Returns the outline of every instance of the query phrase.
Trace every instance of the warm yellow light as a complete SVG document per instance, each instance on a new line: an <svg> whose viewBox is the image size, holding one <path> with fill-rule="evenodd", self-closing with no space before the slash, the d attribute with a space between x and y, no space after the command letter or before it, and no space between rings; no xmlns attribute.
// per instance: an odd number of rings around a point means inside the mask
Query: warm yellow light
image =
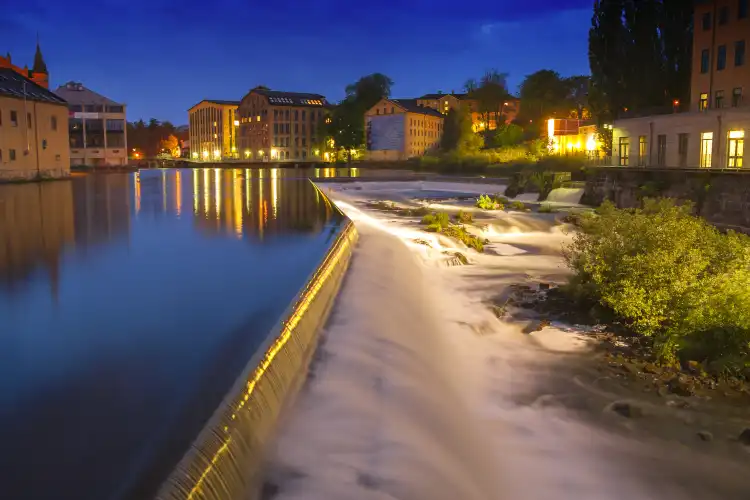
<svg viewBox="0 0 750 500"><path fill-rule="evenodd" d="M214 137L215 139L218 138L218 134L214 133Z"/></svg>
<svg viewBox="0 0 750 500"><path fill-rule="evenodd" d="M548 136L550 137L554 137L555 135L555 120L553 119L549 119L547 125Z"/></svg>
<svg viewBox="0 0 750 500"><path fill-rule="evenodd" d="M729 131L729 138L732 139L740 139L744 138L745 135L744 130L731 130L733 131Z"/></svg>
<svg viewBox="0 0 750 500"><path fill-rule="evenodd" d="M236 151L236 147L234 146L232 146L231 151L233 153L237 152Z"/></svg>
<svg viewBox="0 0 750 500"><path fill-rule="evenodd" d="M278 153L279 152L275 149L271 149L271 156L272 158L276 158Z"/></svg>
<svg viewBox="0 0 750 500"><path fill-rule="evenodd" d="M260 122L261 119L260 115L257 115L256 117L256 121L259 122Z"/></svg>
<svg viewBox="0 0 750 500"><path fill-rule="evenodd" d="M262 150L258 150L258 154L259 156L263 156L263 152Z"/></svg>
<svg viewBox="0 0 750 500"><path fill-rule="evenodd" d="M330 156L329 152L325 152L324 154L324 158L325 160L329 160Z"/></svg>
<svg viewBox="0 0 750 500"><path fill-rule="evenodd" d="M251 154L251 151L248 149L247 151L246 149L244 153L246 158L249 158Z"/></svg>
<svg viewBox="0 0 750 500"><path fill-rule="evenodd" d="M214 150L213 154L215 158L219 158L221 154L220 150L216 149L217 150Z"/></svg>
<svg viewBox="0 0 750 500"><path fill-rule="evenodd" d="M567 144L567 148L568 150L572 150L574 146L574 144L570 142L568 143Z"/></svg>
<svg viewBox="0 0 750 500"><path fill-rule="evenodd" d="M330 139L329 141L329 145L331 148L335 147L335 141L334 139Z"/></svg>
<svg viewBox="0 0 750 500"><path fill-rule="evenodd" d="M587 139L586 146L587 151L595 151L597 148L596 139L595 134L591 134L590 133Z"/></svg>
<svg viewBox="0 0 750 500"><path fill-rule="evenodd" d="M198 154L197 152L193 152L192 155L193 158L197 159L199 155Z"/></svg>
<svg viewBox="0 0 750 500"><path fill-rule="evenodd" d="M241 123L237 120L234 120L234 126L239 126L240 124Z"/></svg>
<svg viewBox="0 0 750 500"><path fill-rule="evenodd" d="M202 155L204 158L208 158L209 156L209 152L206 150L205 149L202 153Z"/></svg>

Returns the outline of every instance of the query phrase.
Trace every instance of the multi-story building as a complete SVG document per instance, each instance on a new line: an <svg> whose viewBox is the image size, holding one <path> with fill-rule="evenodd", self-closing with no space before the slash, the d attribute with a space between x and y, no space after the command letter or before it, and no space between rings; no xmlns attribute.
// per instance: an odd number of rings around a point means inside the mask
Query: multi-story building
<svg viewBox="0 0 750 500"><path fill-rule="evenodd" d="M191 159L205 161L216 161L225 158L238 158L237 134L239 127L237 112L239 102L235 101L204 99L189 109L189 138L191 149Z"/></svg>
<svg viewBox="0 0 750 500"><path fill-rule="evenodd" d="M615 121L613 125L612 164L618 166L698 168L746 168L744 141L750 130L750 106L745 96L750 86L750 64L747 59L746 48L750 40L750 16L748 0L696 0L694 10L693 61L691 79L691 103L689 112L649 116Z"/></svg>
<svg viewBox="0 0 750 500"><path fill-rule="evenodd" d="M377 161L395 161L423 155L427 152L438 147L443 131L444 115L433 108L419 105L417 99L383 99L365 113L365 123L367 139L367 159Z"/></svg>
<svg viewBox="0 0 750 500"><path fill-rule="evenodd" d="M12 69L0 67L0 180L28 180L42 178L57 178L69 176L70 171L69 140L67 125L67 103L63 99Z"/></svg>
<svg viewBox="0 0 750 500"><path fill-rule="evenodd" d="M19 74L31 80L42 88L47 89L49 88L49 75L46 64L42 55L39 43L37 43L33 67L30 71L27 67L21 68L12 64L12 59L10 53L7 53L6 57L0 56L0 68L10 69Z"/></svg>
<svg viewBox="0 0 750 500"><path fill-rule="evenodd" d="M320 161L318 128L327 111L328 104L324 96L318 94L276 91L261 87L255 87L241 100L238 111L240 127L239 140L239 150L243 159L258 161Z"/></svg>
<svg viewBox="0 0 750 500"><path fill-rule="evenodd" d="M740 107L748 100L745 96L750 90L750 62L747 55L748 45L750 41L750 0L698 0L695 5L694 15L693 56L691 82L691 108L696 111L718 108Z"/></svg>
<svg viewBox="0 0 750 500"><path fill-rule="evenodd" d="M68 82L57 89L55 93L67 101L69 109L69 117L68 124L70 140L70 152L71 164L75 165L101 167L124 166L128 163L127 145L126 106L101 95L87 88L83 84L76 82Z"/></svg>
<svg viewBox="0 0 750 500"><path fill-rule="evenodd" d="M484 112L480 108L479 101L464 93L453 93L447 94L439 93L423 95L416 100L418 105L428 107L436 110L446 115L450 109L467 109L471 116L473 127L475 131L489 130L496 130L498 122L503 123L509 123L515 120L520 108L520 100L514 97L509 97L500 107L500 111Z"/></svg>

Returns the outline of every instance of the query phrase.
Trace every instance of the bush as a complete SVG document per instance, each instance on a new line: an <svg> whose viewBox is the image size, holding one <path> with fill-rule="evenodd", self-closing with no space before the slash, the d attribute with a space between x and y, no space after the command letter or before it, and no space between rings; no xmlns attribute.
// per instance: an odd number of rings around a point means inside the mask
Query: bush
<svg viewBox="0 0 750 500"><path fill-rule="evenodd" d="M547 204L541 204L538 210L538 213L554 213L555 211L549 203Z"/></svg>
<svg viewBox="0 0 750 500"><path fill-rule="evenodd" d="M480 195L476 202L476 206L481 209L488 210L496 210L500 208L500 204L488 195Z"/></svg>
<svg viewBox="0 0 750 500"><path fill-rule="evenodd" d="M467 232L465 228L461 226L451 226L443 229L443 234L463 242L467 246L474 249L478 252L483 252L484 248L484 244L481 239Z"/></svg>
<svg viewBox="0 0 750 500"><path fill-rule="evenodd" d="M479 252L483 252L484 246L482 240L471 234L461 225L451 225L449 215L445 212L437 212L423 216L421 224L427 226L425 229L430 232L442 233L446 236L459 240L469 247L474 249ZM472 219L470 213L460 211L457 217L460 221L462 216L464 221L468 218L469 223Z"/></svg>
<svg viewBox="0 0 750 500"><path fill-rule="evenodd" d="M498 194L494 196L494 200L499 204L504 205L510 204L510 200L504 196Z"/></svg>
<svg viewBox="0 0 750 500"><path fill-rule="evenodd" d="M472 223L473 221L473 217L471 213L463 211L459 211L456 216L457 223L458 222L463 224Z"/></svg>
<svg viewBox="0 0 750 500"><path fill-rule="evenodd" d="M643 209L619 210L607 201L593 214L581 215L579 229L572 244L565 248L565 260L574 273L570 286L578 297L597 302L610 309L627 323L633 331L644 336L653 337L662 361L674 363L681 357L706 363L722 373L737 372L748 366L750 343L750 238L730 232L724 235L699 217L692 216L690 205L678 206L670 199L644 199Z"/></svg>
<svg viewBox="0 0 750 500"><path fill-rule="evenodd" d="M512 210L523 211L527 210L526 206L523 202L519 201L514 201L510 203L509 208Z"/></svg>
<svg viewBox="0 0 750 500"><path fill-rule="evenodd" d="M445 212L436 212L424 216L421 222L422 225L433 226L437 227L438 232L443 228L448 227L450 223L449 215Z"/></svg>

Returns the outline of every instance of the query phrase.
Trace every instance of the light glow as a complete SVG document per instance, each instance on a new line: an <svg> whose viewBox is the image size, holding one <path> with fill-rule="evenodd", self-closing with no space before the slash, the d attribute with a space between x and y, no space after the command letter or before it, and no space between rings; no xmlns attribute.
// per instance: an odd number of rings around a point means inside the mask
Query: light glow
<svg viewBox="0 0 750 500"><path fill-rule="evenodd" d="M733 131L729 131L729 138L732 139L740 139L744 138L745 135L744 130L731 130Z"/></svg>

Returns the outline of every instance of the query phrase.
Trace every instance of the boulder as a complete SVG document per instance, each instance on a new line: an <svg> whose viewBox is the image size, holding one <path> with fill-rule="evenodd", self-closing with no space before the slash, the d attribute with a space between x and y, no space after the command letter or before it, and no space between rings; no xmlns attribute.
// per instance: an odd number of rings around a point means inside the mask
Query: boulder
<svg viewBox="0 0 750 500"><path fill-rule="evenodd" d="M713 434L707 431L699 431L697 434L698 438L702 441L706 442L710 442L714 440Z"/></svg>
<svg viewBox="0 0 750 500"><path fill-rule="evenodd" d="M638 418L644 416L643 408L631 401L622 400L613 402L606 407L605 408L605 412L611 412L626 418Z"/></svg>
<svg viewBox="0 0 750 500"><path fill-rule="evenodd" d="M738 441L742 444L746 446L750 446L750 428L745 428L738 438Z"/></svg>
<svg viewBox="0 0 750 500"><path fill-rule="evenodd" d="M694 390L693 386L687 378L682 376L676 376L669 381L667 385L669 391L674 394L686 397L694 395Z"/></svg>

